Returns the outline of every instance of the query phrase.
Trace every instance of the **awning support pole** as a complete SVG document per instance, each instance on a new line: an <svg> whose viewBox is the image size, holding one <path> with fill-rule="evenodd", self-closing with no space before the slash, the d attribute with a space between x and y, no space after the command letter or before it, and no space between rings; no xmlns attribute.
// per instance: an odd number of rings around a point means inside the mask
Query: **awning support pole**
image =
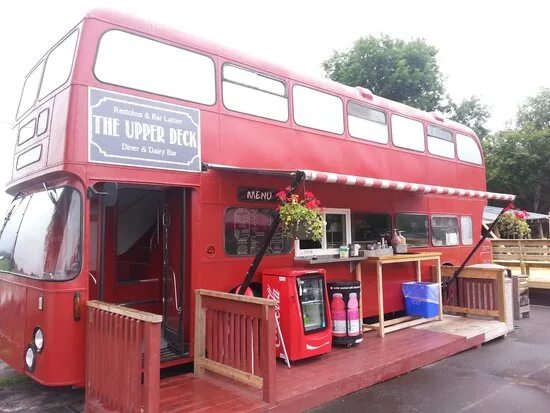
<svg viewBox="0 0 550 413"><path fill-rule="evenodd" d="M238 295L243 295L248 287L261 261L262 260L280 222L280 216L277 210L270 227L264 238L262 247L257 253L246 275L237 292ZM305 173L299 170L295 172L294 179L290 186L287 188L286 197L290 197L295 190L305 177Z"/></svg>
<svg viewBox="0 0 550 413"><path fill-rule="evenodd" d="M459 275L467 264L471 258L478 249L487 238L499 221L505 212L506 213L512 206L514 201L510 201L505 208L503 208L499 214L489 227L489 228L484 231L483 235L479 241L461 265L454 273L452 278L448 281L444 282L442 288L447 289ZM459 292L457 288L457 295Z"/></svg>

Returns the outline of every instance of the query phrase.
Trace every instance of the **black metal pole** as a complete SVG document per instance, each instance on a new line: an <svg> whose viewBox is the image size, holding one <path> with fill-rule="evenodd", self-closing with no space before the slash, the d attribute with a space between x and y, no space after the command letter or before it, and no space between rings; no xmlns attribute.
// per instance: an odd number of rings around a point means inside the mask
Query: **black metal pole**
<svg viewBox="0 0 550 413"><path fill-rule="evenodd" d="M262 260L280 222L280 216L278 211L275 216L268 231L264 237L263 244L261 248L256 255L246 275L237 292L238 295L243 295L248 287L261 261ZM302 171L296 171L293 182L288 188L285 195L289 198L296 188L305 178L305 173Z"/></svg>
<svg viewBox="0 0 550 413"><path fill-rule="evenodd" d="M458 276L467 264L476 251L478 250L482 243L486 240L488 236L501 218L504 213L508 211L509 207L514 203L511 200L508 205L504 208L502 210L496 218L485 232L479 241L461 265L454 273L452 278L448 281L443 284L442 288L448 288L452 283Z"/></svg>

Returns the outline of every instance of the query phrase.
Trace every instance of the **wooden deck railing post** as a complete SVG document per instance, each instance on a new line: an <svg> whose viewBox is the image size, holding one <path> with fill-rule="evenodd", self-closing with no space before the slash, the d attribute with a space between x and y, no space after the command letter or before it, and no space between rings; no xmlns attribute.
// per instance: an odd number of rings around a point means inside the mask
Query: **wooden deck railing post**
<svg viewBox="0 0 550 413"><path fill-rule="evenodd" d="M157 324L145 323L143 332L144 336L144 382L143 384L145 389L144 394L144 413L156 413L160 405L160 400L159 396L160 390L160 331L161 324Z"/></svg>
<svg viewBox="0 0 550 413"><path fill-rule="evenodd" d="M86 387L85 412L125 412L156 413L160 407L160 341L162 316L100 301L88 301L87 339Z"/></svg>
<svg viewBox="0 0 550 413"><path fill-rule="evenodd" d="M504 273L502 272L497 275L496 284L497 282L497 308L499 312L499 321L506 322L505 312L506 314L506 295L504 281Z"/></svg>
<svg viewBox="0 0 550 413"><path fill-rule="evenodd" d="M200 290L195 290L195 323L194 346L194 373L200 376L204 374L204 368L202 364L202 359L206 356L205 345L206 337L205 314L205 310L202 306L202 300Z"/></svg>
<svg viewBox="0 0 550 413"><path fill-rule="evenodd" d="M275 342L275 333L276 329L275 320L275 314L274 307L266 307L264 309L264 319L262 325L262 340L264 344L262 349L261 358L262 358L261 363L263 367L263 398L265 402L272 403L275 401L275 369L276 365Z"/></svg>
<svg viewBox="0 0 550 413"><path fill-rule="evenodd" d="M276 333L275 316L275 300L200 289L195 291L195 317L194 370L197 375L203 375L205 369L262 390L264 402L275 403L275 365L276 361L275 346Z"/></svg>

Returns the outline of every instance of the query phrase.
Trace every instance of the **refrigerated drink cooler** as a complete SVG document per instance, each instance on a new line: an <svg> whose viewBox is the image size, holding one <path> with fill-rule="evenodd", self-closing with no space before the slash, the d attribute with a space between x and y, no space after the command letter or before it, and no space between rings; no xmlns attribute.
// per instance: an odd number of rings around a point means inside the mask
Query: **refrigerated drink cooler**
<svg viewBox="0 0 550 413"><path fill-rule="evenodd" d="M278 301L275 312L279 322L289 360L294 361L326 353L331 350L331 331L332 327L325 280L325 271L321 269L310 270L310 269L282 268L266 270L262 273L263 296ZM276 349L277 357L285 358L281 339L277 332Z"/></svg>

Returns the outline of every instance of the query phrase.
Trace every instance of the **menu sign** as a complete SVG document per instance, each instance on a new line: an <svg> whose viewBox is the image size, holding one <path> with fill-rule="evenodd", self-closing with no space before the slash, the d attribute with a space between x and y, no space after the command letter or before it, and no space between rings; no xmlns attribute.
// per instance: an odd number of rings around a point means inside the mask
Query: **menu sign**
<svg viewBox="0 0 550 413"><path fill-rule="evenodd" d="M248 202L277 202L276 193L279 192L275 189L258 188L244 187L238 187L238 200Z"/></svg>
<svg viewBox="0 0 550 413"><path fill-rule="evenodd" d="M93 162L197 172L201 172L200 145L200 113L197 109L141 98L135 96L90 88L89 93L88 126L89 160Z"/></svg>
<svg viewBox="0 0 550 413"><path fill-rule="evenodd" d="M271 225L275 211L271 209L239 208L228 208L225 213L225 250L228 255L241 255L243 256L254 255L261 249L266 235ZM283 237L281 224L278 226L266 252L267 255L286 254L290 252L291 246L291 241Z"/></svg>

